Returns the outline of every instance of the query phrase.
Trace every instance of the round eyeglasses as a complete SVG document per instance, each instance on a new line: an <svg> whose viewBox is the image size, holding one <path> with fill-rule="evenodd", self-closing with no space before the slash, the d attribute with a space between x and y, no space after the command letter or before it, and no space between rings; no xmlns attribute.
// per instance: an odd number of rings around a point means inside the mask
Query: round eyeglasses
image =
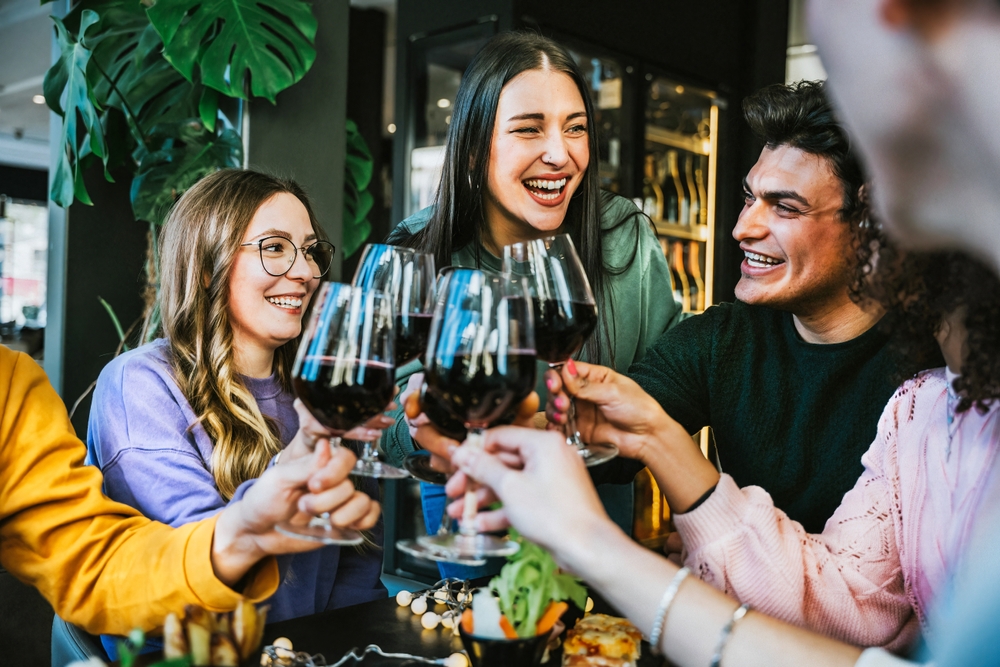
<svg viewBox="0 0 1000 667"><path fill-rule="evenodd" d="M301 250L312 271L314 278L320 278L328 272L331 266L335 251L335 246L329 242L320 240L298 249L291 240L281 236L269 236L256 241L241 244L241 246L258 246L260 259L264 270L270 275L277 277L284 276L289 271L296 261L298 251Z"/></svg>

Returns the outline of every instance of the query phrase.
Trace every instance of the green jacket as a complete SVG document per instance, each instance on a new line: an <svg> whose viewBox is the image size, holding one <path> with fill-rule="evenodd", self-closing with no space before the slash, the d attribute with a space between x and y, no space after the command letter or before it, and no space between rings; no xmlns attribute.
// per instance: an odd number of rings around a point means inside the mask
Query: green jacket
<svg viewBox="0 0 1000 667"><path fill-rule="evenodd" d="M600 326L608 325L610 330L606 340L614 341L614 368L623 373L635 362L640 360L649 346L681 319L681 308L673 299L670 274L662 250L645 217L639 214L633 203L623 197L613 196L606 200L601 219L606 264L616 269L626 266L633 257L631 265L618 275L608 275L604 298L599 307L602 317ZM598 490L611 517L630 535L632 526L632 485L628 484L600 484ZM414 447L400 407L395 424L383 433L381 443L388 460L397 465ZM477 267L474 247L466 246L453 253L452 265L462 267L471 267L500 272L503 261L480 247L480 263ZM398 240L419 231L429 222L432 209L427 208L402 221L390 236L390 240ZM405 388L409 377L423 368L419 359L397 370L397 384ZM543 376L548 365L539 361L537 389L543 405L547 395ZM589 359L585 349L578 356L579 360L613 366L607 350L602 350L597 360ZM614 225L631 216L630 220L614 229Z"/></svg>

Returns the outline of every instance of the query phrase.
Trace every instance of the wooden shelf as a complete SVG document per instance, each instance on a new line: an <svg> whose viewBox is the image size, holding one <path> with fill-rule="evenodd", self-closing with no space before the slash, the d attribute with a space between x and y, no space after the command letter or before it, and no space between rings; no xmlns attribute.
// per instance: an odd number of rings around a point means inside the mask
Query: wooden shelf
<svg viewBox="0 0 1000 667"><path fill-rule="evenodd" d="M683 225L667 222L660 220L654 220L653 222L658 236L665 236L677 239L683 239L704 242L708 242L709 232L707 225Z"/></svg>
<svg viewBox="0 0 1000 667"><path fill-rule="evenodd" d="M711 154L711 144L709 140L669 130L652 125L646 125L645 140L652 142L707 156Z"/></svg>

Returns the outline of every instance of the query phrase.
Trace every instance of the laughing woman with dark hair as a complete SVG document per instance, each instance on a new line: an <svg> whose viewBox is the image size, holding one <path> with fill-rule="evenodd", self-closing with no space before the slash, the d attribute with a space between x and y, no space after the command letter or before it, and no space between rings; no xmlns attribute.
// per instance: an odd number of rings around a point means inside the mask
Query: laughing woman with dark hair
<svg viewBox="0 0 1000 667"><path fill-rule="evenodd" d="M441 180L434 205L402 221L387 241L433 253L438 266L478 267L499 272L504 245L566 233L573 238L599 307L600 323L580 355L585 359L622 369L641 358L647 346L678 319L680 309L670 295L670 277L663 254L647 220L629 200L599 190L597 131L592 102L581 72L569 54L555 42L537 34L514 32L499 35L486 44L469 66L455 100ZM620 526L631 526L631 485L601 485L602 500ZM415 448L408 425L400 412L396 426L385 434L382 445L396 463ZM442 487L422 486L426 522L432 531L440 521L444 498ZM397 377L402 381L420 368L415 363ZM545 397L540 370L538 392Z"/></svg>

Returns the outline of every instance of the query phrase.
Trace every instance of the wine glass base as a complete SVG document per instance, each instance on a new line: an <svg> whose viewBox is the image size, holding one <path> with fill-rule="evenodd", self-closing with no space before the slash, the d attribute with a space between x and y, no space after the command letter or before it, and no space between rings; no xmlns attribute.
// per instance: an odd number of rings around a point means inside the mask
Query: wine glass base
<svg viewBox="0 0 1000 667"><path fill-rule="evenodd" d="M383 479L402 479L411 477L410 473L405 470L378 461L358 460L350 475L378 478Z"/></svg>
<svg viewBox="0 0 1000 667"><path fill-rule="evenodd" d="M615 445L608 443L592 443L576 447L577 452L584 461L586 466L590 467L602 464L615 458L619 455L619 450ZM573 446L572 443L567 443Z"/></svg>
<svg viewBox="0 0 1000 667"><path fill-rule="evenodd" d="M431 452L421 450L413 452L404 458L403 466L408 473L413 477L417 479L431 484L444 485L447 481L448 477L447 473L433 467Z"/></svg>
<svg viewBox="0 0 1000 667"><path fill-rule="evenodd" d="M417 538L419 543L442 555L452 562L454 558L469 559L480 559L486 557L505 557L516 553L520 547L518 543L508 539L487 534L464 535L460 533L451 533L442 535L425 536Z"/></svg>
<svg viewBox="0 0 1000 667"><path fill-rule="evenodd" d="M292 524L286 521L278 523L275 528L279 533L291 537L331 545L351 546L360 544L365 540L359 531L348 529L339 529L330 525L327 517L318 516L312 518L308 524L302 525Z"/></svg>
<svg viewBox="0 0 1000 667"><path fill-rule="evenodd" d="M401 540L396 542L396 548L407 554L419 558L439 562L446 562L473 567L479 567L485 565L487 561L481 558L466 558L456 557L449 554L422 544L415 540Z"/></svg>

